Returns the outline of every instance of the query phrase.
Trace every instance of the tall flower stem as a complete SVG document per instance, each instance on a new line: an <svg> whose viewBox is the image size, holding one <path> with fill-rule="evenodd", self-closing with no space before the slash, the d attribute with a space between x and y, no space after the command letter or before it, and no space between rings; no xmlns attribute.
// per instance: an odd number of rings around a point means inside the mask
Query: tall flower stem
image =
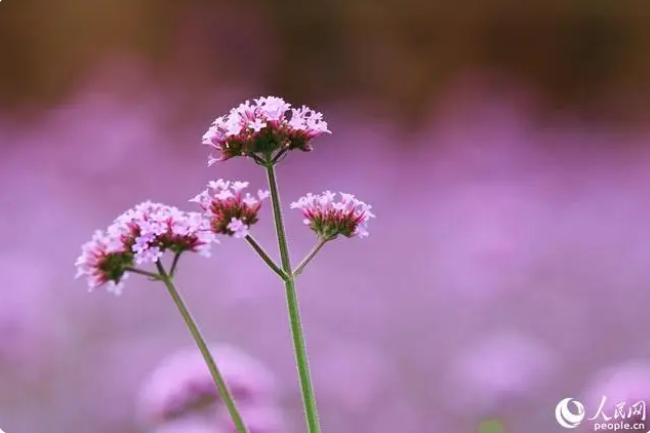
<svg viewBox="0 0 650 433"><path fill-rule="evenodd" d="M248 430L237 408L233 397L220 371L217 366L197 325L180 294L176 288L172 278L165 270L159 260L156 264L161 280L165 285L174 302L192 335L207 365L221 398L227 409L235 426L237 433L248 433Z"/></svg>
<svg viewBox="0 0 650 433"><path fill-rule="evenodd" d="M270 192L283 271L287 276L284 282L293 343L306 421L309 433L321 433L315 396L311 377L301 321L299 307L294 278L292 272L286 235L283 220L277 181L273 162L269 162L266 166L267 176Z"/></svg>

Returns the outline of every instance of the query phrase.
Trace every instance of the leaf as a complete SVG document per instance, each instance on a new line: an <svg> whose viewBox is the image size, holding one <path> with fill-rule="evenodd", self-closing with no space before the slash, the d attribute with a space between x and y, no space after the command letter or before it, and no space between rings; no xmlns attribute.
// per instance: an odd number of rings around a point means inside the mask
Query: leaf
<svg viewBox="0 0 650 433"><path fill-rule="evenodd" d="M504 433L505 431L502 425L498 420L494 419L489 419L491 420L486 420L481 423L478 428L477 433Z"/></svg>

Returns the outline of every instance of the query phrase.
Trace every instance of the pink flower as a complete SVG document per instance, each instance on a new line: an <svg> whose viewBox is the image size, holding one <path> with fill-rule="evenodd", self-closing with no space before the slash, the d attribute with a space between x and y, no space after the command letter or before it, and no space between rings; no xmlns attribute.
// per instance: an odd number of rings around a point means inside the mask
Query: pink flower
<svg viewBox="0 0 650 433"><path fill-rule="evenodd" d="M233 218L227 226L228 230L232 231L235 238L245 238L249 233L249 227L241 219Z"/></svg>
<svg viewBox="0 0 650 433"><path fill-rule="evenodd" d="M243 194L242 191L248 187L249 182L219 180L208 183L208 188L189 201L199 203L209 223L210 229L215 233L242 238L248 235L250 227L258 221L258 213L261 207L261 202L269 196L268 192L259 190L255 198L249 193Z"/></svg>
<svg viewBox="0 0 650 433"><path fill-rule="evenodd" d="M77 277L86 276L90 289L108 284L108 292L121 293L124 279L128 276L128 270L135 265L157 262L167 250L179 254L186 251L196 252L209 257L210 244L215 241L214 236L210 231L208 222L200 213L180 211L178 208L148 201L137 205L121 215L104 231L96 231L91 240L82 246L82 253L75 264L78 268Z"/></svg>
<svg viewBox="0 0 650 433"><path fill-rule="evenodd" d="M602 422L609 418L613 421L618 412L617 421L621 421L621 417L626 418L622 420L631 424L647 422L646 408L650 403L650 363L646 360L637 359L629 361L603 369L592 380L583 395L583 402L589 413L589 417L595 416L601 410L598 422Z"/></svg>
<svg viewBox="0 0 650 433"><path fill-rule="evenodd" d="M454 410L465 411L467 407L472 407L474 411L482 416L493 416L506 405L513 401L522 401L533 399L540 394L556 373L558 367L556 354L543 343L527 335L514 331L500 331L472 343L454 359L448 378L450 388L454 390L450 402Z"/></svg>
<svg viewBox="0 0 650 433"><path fill-rule="evenodd" d="M352 194L340 193L341 200L336 201L336 194L326 190L322 195L315 195L310 193L291 204L291 209L301 209L305 218L304 221L321 239L335 239L339 234L347 237L358 236L362 238L368 236L367 226L370 219L376 217L371 211L371 206L357 199Z"/></svg>
<svg viewBox="0 0 650 433"><path fill-rule="evenodd" d="M299 109L293 108L281 98L269 96L255 99L253 103L247 101L230 111L227 115L217 118L203 136L203 143L212 147L218 151L220 157L216 158L210 156L209 166L218 161L223 161L236 156L254 156L266 159L271 157L274 152L284 152L288 150L298 149L304 151L313 150L309 142L313 139L325 133L330 133L321 113L316 112L305 106Z"/></svg>
<svg viewBox="0 0 650 433"><path fill-rule="evenodd" d="M139 398L140 417L146 425L154 425L170 420L198 414L205 410L217 417L222 407L218 391L203 358L198 349L194 348L180 351L170 356L155 370L142 387ZM274 378L265 366L255 359L234 348L226 346L211 346L211 352L232 394L239 406L265 406L274 403L276 390ZM218 426L219 421L215 419Z"/></svg>

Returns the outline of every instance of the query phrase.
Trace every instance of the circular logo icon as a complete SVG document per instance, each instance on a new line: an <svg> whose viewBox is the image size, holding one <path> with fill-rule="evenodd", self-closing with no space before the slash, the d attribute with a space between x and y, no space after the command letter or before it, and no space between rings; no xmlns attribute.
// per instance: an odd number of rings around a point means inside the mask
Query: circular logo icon
<svg viewBox="0 0 650 433"><path fill-rule="evenodd" d="M577 428L583 420L585 416L585 410L584 405L580 402L571 398L565 398L558 403L555 410L555 416L559 425L565 428L570 429Z"/></svg>

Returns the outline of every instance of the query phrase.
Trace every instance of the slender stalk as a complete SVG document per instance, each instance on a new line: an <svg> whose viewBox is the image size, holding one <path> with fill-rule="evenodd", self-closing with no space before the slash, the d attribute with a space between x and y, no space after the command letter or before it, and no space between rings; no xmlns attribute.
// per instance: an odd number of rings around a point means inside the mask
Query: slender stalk
<svg viewBox="0 0 650 433"><path fill-rule="evenodd" d="M306 421L309 433L321 433L316 401L311 378L307 354L294 279L292 273L287 241L285 232L275 171L273 163L269 163L266 167L271 198L283 271L289 276L284 282L285 286L288 310L293 343Z"/></svg>
<svg viewBox="0 0 650 433"><path fill-rule="evenodd" d="M294 278L301 274L305 268L310 262L318 253L329 240L330 239L320 239L319 241L299 264L293 273Z"/></svg>
<svg viewBox="0 0 650 433"><path fill-rule="evenodd" d="M157 274L143 270L137 268L131 267L126 267L125 270L126 271L137 274L149 277L151 279L157 280L161 280L161 276Z"/></svg>
<svg viewBox="0 0 650 433"><path fill-rule="evenodd" d="M259 244L251 235L247 235L245 238L252 247L264 261L275 273L279 275L282 280L286 280L288 277L286 273L280 268Z"/></svg>
<svg viewBox="0 0 650 433"><path fill-rule="evenodd" d="M229 413L235 426L237 433L248 433L248 430L237 408L232 395L212 356L204 339L197 325L180 294L176 288L171 277L165 270L161 262L157 260L156 264L161 279L165 285L196 343L206 363L218 390L221 398Z"/></svg>
<svg viewBox="0 0 650 433"><path fill-rule="evenodd" d="M180 257L182 253L181 252L177 252L174 256L172 262L169 272L169 276L172 277L174 277Z"/></svg>
<svg viewBox="0 0 650 433"><path fill-rule="evenodd" d="M264 160L257 155L253 153L252 152L249 156L258 164L261 165L265 165L266 163Z"/></svg>
<svg viewBox="0 0 650 433"><path fill-rule="evenodd" d="M282 160L283 158L287 153L287 149L282 149L273 157L272 162L274 164L276 164Z"/></svg>

